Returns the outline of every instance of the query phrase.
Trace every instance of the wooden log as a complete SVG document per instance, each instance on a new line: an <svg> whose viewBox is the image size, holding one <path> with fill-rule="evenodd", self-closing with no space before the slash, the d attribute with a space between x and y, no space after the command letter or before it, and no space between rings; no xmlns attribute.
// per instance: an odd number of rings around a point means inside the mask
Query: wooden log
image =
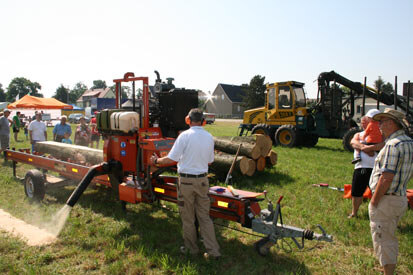
<svg viewBox="0 0 413 275"><path fill-rule="evenodd" d="M232 141L227 139L223 139L218 137L214 137L214 140L215 148L223 152L225 152L231 154L235 154L237 150L239 145L241 142ZM243 144L240 150L240 155L249 157L253 159L256 159L261 156L261 150L256 144L242 143Z"/></svg>
<svg viewBox="0 0 413 275"><path fill-rule="evenodd" d="M251 159L244 156L243 156L240 161L240 170L243 175L252 176L253 176L256 170L256 165L255 161Z"/></svg>
<svg viewBox="0 0 413 275"><path fill-rule="evenodd" d="M270 137L266 135L258 134L253 134L255 135L247 136L238 136L230 137L226 136L222 137L217 137L217 139L221 139L226 140L233 142L237 144L241 143L246 144L244 143L250 144L254 146L258 146L261 152L261 156L265 157L272 148L272 141Z"/></svg>
<svg viewBox="0 0 413 275"><path fill-rule="evenodd" d="M264 170L266 166L266 161L265 157L259 157L256 161L257 171L264 171Z"/></svg>
<svg viewBox="0 0 413 275"><path fill-rule="evenodd" d="M276 165L277 163L278 156L277 153L272 150L271 150L265 158L266 160L266 166L268 167L272 167Z"/></svg>
<svg viewBox="0 0 413 275"><path fill-rule="evenodd" d="M221 179L225 179L227 175L235 156L233 155L225 154L221 153L219 154L215 154L214 162L210 165L209 170L210 172L214 173L217 177ZM242 157L237 157L234 168L232 173L233 177L236 177L241 176L240 163Z"/></svg>
<svg viewBox="0 0 413 275"><path fill-rule="evenodd" d="M264 157L266 157L271 150L272 148L272 141L270 137L266 135L258 134L255 135L256 141L256 143L259 147L261 152L261 156Z"/></svg>
<svg viewBox="0 0 413 275"><path fill-rule="evenodd" d="M36 152L43 154L48 154L55 158L66 161L69 160L81 164L87 164L94 165L103 162L103 152L104 151L83 146L69 144L51 141L46 141L42 142L37 142L34 147Z"/></svg>

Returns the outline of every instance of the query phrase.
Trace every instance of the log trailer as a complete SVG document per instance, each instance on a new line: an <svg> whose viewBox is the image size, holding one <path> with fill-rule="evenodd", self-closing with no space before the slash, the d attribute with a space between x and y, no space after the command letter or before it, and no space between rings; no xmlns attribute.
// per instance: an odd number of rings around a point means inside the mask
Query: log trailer
<svg viewBox="0 0 413 275"><path fill-rule="evenodd" d="M13 166L13 173L16 177L16 163L23 163L35 166L38 170L34 169L27 172L24 181L26 195L34 199L43 199L45 192L45 172L50 171L58 172L62 177L81 181L68 199L66 204L73 207L91 182L99 183L114 189L124 207L129 203L152 203L162 201L177 203L177 177L161 174L171 167L157 167L151 166L149 159L151 155L166 156L175 141L172 136L177 135L179 131L188 127L184 122L185 117L190 109L197 106L197 93L193 90L176 89L168 83L160 82L159 73L156 81L154 94L149 93L148 77L135 77L133 73L126 73L123 78L114 80L116 87L116 110L103 110L98 117L98 128L105 140L103 154L104 162L90 167L82 165L31 153L27 150L6 150L6 158L12 160ZM209 188L209 195L211 202L210 217L236 222L255 232L260 233L262 238L253 245L261 256L268 254L271 247L283 238L292 238L299 249L304 248L304 239L332 242L332 236L327 234L320 225L317 225L321 233L282 224L280 197L275 207L269 199L267 209L261 209L259 202L265 198L257 198L262 195L266 196L266 192L258 193L215 186ZM143 81L143 95L141 100L134 101L132 113L126 110L119 109L121 100L121 83L132 82L133 99L135 96L135 81ZM184 109L177 112L176 108Z"/></svg>

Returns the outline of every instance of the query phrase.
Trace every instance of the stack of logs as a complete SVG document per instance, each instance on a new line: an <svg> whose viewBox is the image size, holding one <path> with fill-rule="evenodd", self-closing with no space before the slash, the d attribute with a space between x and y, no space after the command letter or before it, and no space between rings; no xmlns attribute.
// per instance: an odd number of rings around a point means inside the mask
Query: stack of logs
<svg viewBox="0 0 413 275"><path fill-rule="evenodd" d="M215 158L210 169L218 178L225 178L234 159L237 150L240 143L242 145L233 170L233 176L240 176L242 175L253 176L256 171L262 171L267 167L273 167L277 162L277 154L272 150L272 140L267 136L257 134L253 136L243 137L214 137L215 149ZM44 142L35 143L35 150L41 154L45 153L62 160L66 160L84 165L92 165L97 164L103 161L103 151L86 147L49 141Z"/></svg>
<svg viewBox="0 0 413 275"><path fill-rule="evenodd" d="M272 141L268 136L257 134L252 136L232 137L214 137L215 151L216 149L214 162L211 166L211 170L220 178L225 177L229 170L239 145L242 144L239 154L236 161L233 173L234 176L241 175L253 176L256 171L263 171L266 167L269 168L275 166L277 162L277 154L272 149Z"/></svg>

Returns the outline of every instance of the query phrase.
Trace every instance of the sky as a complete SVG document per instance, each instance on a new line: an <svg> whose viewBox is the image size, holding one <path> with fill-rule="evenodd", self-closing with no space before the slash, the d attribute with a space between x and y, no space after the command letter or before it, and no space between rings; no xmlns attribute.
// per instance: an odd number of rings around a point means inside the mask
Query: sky
<svg viewBox="0 0 413 275"><path fill-rule="evenodd" d="M393 84L397 74L400 95L402 82L413 81L413 22L412 18L413 0L349 0L345 1L311 0L270 1L224 0L134 0L100 1L90 0L49 0L0 0L0 83L6 88L14 77L25 77L42 85L41 93L46 97L52 97L60 85L71 88L80 81L91 88L94 79L105 80L108 86L113 84L113 79L122 78L125 72L134 72L136 76L148 76L151 86L155 81L154 70L159 70L162 79L173 76L176 86L213 92L218 83L240 85L248 82L256 75L265 76L265 82L277 82L291 80L304 82L308 98L315 98L317 91L316 79L321 72L334 70L350 80L363 82L364 76L371 87L378 76Z"/></svg>

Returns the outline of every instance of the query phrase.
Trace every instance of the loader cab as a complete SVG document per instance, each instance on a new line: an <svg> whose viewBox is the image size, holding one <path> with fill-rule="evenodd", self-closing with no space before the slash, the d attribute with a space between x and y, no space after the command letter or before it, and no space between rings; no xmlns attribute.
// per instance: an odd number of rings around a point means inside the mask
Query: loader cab
<svg viewBox="0 0 413 275"><path fill-rule="evenodd" d="M306 103L305 93L303 88L304 84L299 82L293 81L289 81L287 82L282 82L267 84L266 120L275 122L276 120L280 124L295 124L296 119L295 116L301 107L305 109ZM303 112L301 109L301 113Z"/></svg>

